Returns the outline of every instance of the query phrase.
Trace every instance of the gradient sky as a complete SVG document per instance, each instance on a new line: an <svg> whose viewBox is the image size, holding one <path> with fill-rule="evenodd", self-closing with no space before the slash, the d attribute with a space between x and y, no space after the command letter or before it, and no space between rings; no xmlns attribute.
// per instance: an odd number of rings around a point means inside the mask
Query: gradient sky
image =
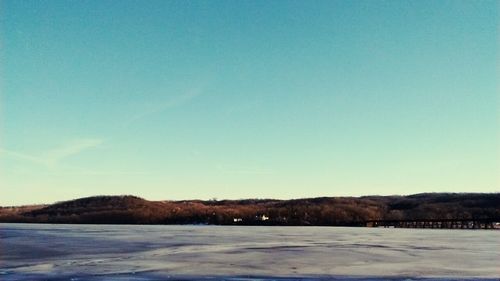
<svg viewBox="0 0 500 281"><path fill-rule="evenodd" d="M499 1L7 1L0 1L1 20L0 205L43 203L101 194L134 194L148 199L275 198L381 194L407 194L423 192L499 192L499 175Z"/></svg>

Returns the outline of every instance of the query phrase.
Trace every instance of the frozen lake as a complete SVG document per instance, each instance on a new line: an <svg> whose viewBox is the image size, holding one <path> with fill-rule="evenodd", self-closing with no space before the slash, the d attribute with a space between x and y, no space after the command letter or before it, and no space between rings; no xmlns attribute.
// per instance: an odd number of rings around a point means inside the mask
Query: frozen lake
<svg viewBox="0 0 500 281"><path fill-rule="evenodd" d="M291 279L310 280L412 280L416 279L447 280L497 280L500 276L500 231L474 230L390 229L322 227L178 226L77 225L0 224L0 280L194 280L287 280Z"/></svg>

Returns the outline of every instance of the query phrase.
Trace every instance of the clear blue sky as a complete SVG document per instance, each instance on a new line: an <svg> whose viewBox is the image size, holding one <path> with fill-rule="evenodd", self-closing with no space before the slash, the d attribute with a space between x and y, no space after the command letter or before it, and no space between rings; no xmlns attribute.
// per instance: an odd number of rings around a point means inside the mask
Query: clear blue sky
<svg viewBox="0 0 500 281"><path fill-rule="evenodd" d="M499 9L499 1L4 1L0 2L1 20L0 205L45 203L98 194L134 194L148 199L275 198L380 194L406 194L424 192L499 192Z"/></svg>

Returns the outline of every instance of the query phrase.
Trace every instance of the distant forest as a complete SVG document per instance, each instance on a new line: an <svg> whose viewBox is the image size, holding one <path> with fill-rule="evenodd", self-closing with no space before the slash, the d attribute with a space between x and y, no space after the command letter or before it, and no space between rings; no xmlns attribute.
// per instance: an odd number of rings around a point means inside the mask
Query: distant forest
<svg viewBox="0 0 500 281"><path fill-rule="evenodd" d="M251 199L243 200L213 200L203 201L199 200L181 201L150 201L134 196L95 196L47 205L11 207L0 207L0 222L39 223L107 224L205 224L228 225L305 225L328 226L362 226L369 220L451 219L500 219L500 193L483 194L475 193L427 193L407 196L326 197L304 199L284 200Z"/></svg>

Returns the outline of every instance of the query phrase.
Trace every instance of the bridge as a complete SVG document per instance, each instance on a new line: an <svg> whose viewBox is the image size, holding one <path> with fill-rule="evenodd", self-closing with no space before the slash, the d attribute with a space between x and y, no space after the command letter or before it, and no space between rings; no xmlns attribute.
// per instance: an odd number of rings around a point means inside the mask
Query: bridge
<svg viewBox="0 0 500 281"><path fill-rule="evenodd" d="M500 229L500 218L495 219L424 219L402 220L371 220L365 221L365 227L383 227L387 228L391 227L396 228L422 228L445 229Z"/></svg>

